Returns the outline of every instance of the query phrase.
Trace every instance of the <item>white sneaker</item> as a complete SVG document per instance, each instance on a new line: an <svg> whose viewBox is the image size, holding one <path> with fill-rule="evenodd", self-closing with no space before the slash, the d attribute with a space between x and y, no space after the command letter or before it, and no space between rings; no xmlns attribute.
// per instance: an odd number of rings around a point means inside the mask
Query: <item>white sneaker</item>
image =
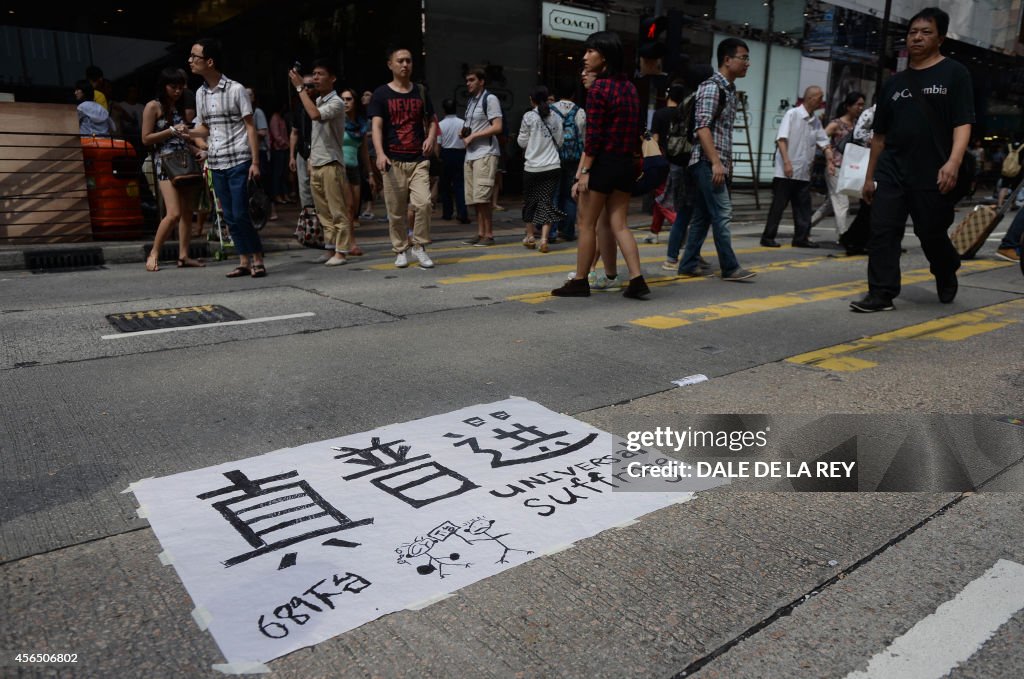
<svg viewBox="0 0 1024 679"><path fill-rule="evenodd" d="M348 263L348 261L346 257L342 255L335 255L327 260L324 264L325 266L330 267L344 265Z"/></svg>
<svg viewBox="0 0 1024 679"><path fill-rule="evenodd" d="M395 266L398 268L405 268L409 265L407 253L408 252L404 251L397 254L395 261Z"/></svg>
<svg viewBox="0 0 1024 679"><path fill-rule="evenodd" d="M376 218L373 213L368 211L365 211L359 215L359 219L367 221L372 221Z"/></svg>
<svg viewBox="0 0 1024 679"><path fill-rule="evenodd" d="M429 269L434 267L433 261L431 260L422 246L415 246L411 249L413 254L419 262L421 268Z"/></svg>
<svg viewBox="0 0 1024 679"><path fill-rule="evenodd" d="M617 276L613 279L609 279L603 271L598 271L588 273L588 280L591 290L598 291L615 291L622 288L622 284L621 277Z"/></svg>
<svg viewBox="0 0 1024 679"><path fill-rule="evenodd" d="M644 243L653 244L659 244L659 235L654 233L650 233L644 237L643 240Z"/></svg>
<svg viewBox="0 0 1024 679"><path fill-rule="evenodd" d="M335 250L326 250L319 258L314 261L321 264L325 263L331 259L335 254Z"/></svg>

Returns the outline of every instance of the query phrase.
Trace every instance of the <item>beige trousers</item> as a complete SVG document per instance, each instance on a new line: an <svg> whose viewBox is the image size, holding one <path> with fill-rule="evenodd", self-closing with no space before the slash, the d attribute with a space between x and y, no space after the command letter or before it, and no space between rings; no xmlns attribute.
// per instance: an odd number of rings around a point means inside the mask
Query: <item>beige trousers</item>
<svg viewBox="0 0 1024 679"><path fill-rule="evenodd" d="M403 252L412 245L425 245L430 243L430 194L429 161L425 160L418 162L393 161L389 170L383 174L383 191L388 214L390 238L394 252ZM415 210L412 239L410 244L407 227L407 213L410 206Z"/></svg>
<svg viewBox="0 0 1024 679"><path fill-rule="evenodd" d="M347 202L348 192L344 166L338 162L310 168L310 186L316 211L324 230L325 247L341 253L347 253L351 246L352 224Z"/></svg>

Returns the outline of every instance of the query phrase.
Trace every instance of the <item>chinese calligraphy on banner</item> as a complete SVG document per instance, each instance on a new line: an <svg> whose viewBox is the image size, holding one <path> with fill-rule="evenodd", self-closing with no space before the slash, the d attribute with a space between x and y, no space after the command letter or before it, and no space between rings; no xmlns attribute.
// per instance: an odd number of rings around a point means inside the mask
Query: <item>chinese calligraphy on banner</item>
<svg viewBox="0 0 1024 679"><path fill-rule="evenodd" d="M131 488L198 609L205 611L211 632L229 663L264 662L340 634L384 615L451 592L573 542L689 497L686 493L615 493L630 483L628 477L611 469L615 461L630 457L653 462L654 452L630 452L605 432L521 398L510 399L176 475L139 482Z"/></svg>

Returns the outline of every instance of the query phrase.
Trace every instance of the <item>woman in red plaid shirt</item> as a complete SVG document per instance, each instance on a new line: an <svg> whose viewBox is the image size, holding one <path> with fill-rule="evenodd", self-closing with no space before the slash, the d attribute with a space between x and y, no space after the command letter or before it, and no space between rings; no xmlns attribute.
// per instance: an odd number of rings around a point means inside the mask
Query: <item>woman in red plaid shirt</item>
<svg viewBox="0 0 1024 679"><path fill-rule="evenodd" d="M609 255L605 260L605 273L610 281L617 280L614 244L622 251L627 264L630 280L623 293L626 297L640 299L650 292L641 272L638 248L626 222L630 196L636 178L632 157L640 142L640 99L633 84L622 76L623 52L620 38L614 32L602 31L590 35L585 42L584 66L597 76L587 95L587 123L584 150L573 191L574 197L578 197L580 210L576 276L552 292L552 296L583 297L591 295L587 277L597 245L597 221L603 210L607 211L614 240L604 237L601 250Z"/></svg>

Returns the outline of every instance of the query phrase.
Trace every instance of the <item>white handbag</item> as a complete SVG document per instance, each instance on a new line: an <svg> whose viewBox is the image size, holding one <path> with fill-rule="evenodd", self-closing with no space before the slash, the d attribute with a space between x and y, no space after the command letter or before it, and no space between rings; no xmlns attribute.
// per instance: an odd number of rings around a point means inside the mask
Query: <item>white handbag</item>
<svg viewBox="0 0 1024 679"><path fill-rule="evenodd" d="M846 145L843 154L842 162L837 181L837 193L854 198L860 198L865 179L871 149L851 143Z"/></svg>

